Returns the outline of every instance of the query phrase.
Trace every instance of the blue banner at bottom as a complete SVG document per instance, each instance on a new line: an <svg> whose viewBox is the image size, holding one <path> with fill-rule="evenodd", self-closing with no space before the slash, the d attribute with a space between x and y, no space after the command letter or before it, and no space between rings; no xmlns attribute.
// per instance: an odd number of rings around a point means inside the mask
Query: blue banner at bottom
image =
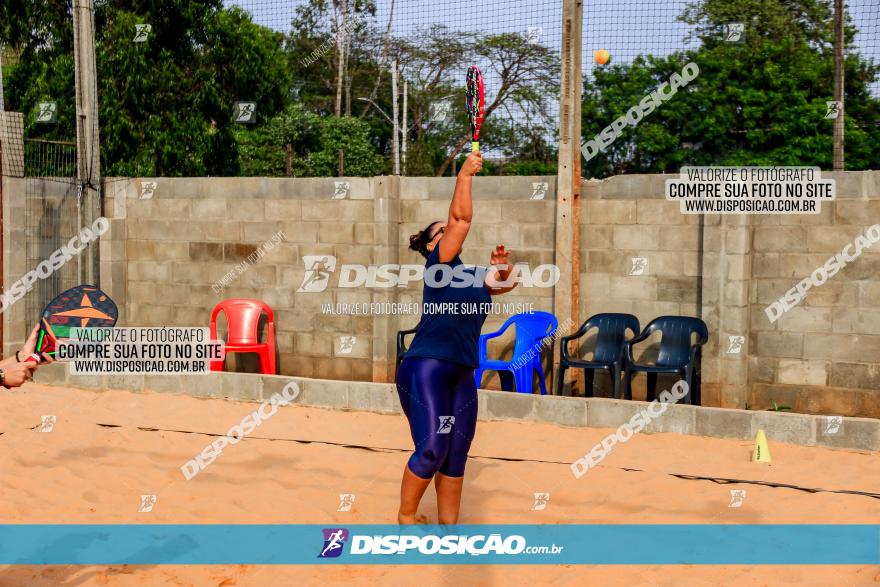
<svg viewBox="0 0 880 587"><path fill-rule="evenodd" d="M138 564L587 564L619 565L624 564L732 564L736 565L811 564L880 565L880 525L459 525L455 526L341 525L30 525L0 525L0 564L78 564L101 565Z"/></svg>

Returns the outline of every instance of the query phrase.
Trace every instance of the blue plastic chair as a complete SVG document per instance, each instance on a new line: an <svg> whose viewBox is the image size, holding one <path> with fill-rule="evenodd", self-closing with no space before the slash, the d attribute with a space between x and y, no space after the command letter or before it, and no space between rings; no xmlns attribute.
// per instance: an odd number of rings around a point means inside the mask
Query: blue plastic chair
<svg viewBox="0 0 880 587"><path fill-rule="evenodd" d="M484 371L498 371L502 381L502 390L511 391L511 382L515 387L517 392L532 393L533 374L538 371L541 393L547 395L545 378L541 362L541 354L544 339L554 334L558 325L558 320L554 315L546 312L537 311L519 314L509 317L498 331L481 335L479 341L480 366L475 372L475 383L479 389ZM512 357L510 361L492 360L487 357L487 340L501 336L511 324L516 326L516 338Z"/></svg>
<svg viewBox="0 0 880 587"><path fill-rule="evenodd" d="M594 393L594 375L597 368L609 372L613 380L613 398L620 399L620 381L625 361L625 343L627 339L627 331L631 332L630 337L637 337L640 333L640 326L637 316L623 313L601 313L593 316L583 323L577 332L569 336L562 337L559 370L557 377L556 394L562 395L566 371L569 367L584 369L586 382L585 396L592 397ZM598 329L592 359L588 361L577 358L572 358L568 346L569 342L581 338L592 329Z"/></svg>
<svg viewBox="0 0 880 587"><path fill-rule="evenodd" d="M651 321L640 335L625 343L626 352L625 381L625 391L626 399L632 399L631 384L632 378L639 372L645 372L647 376L647 400L651 401L656 398L657 373L676 373L688 383L688 394L683 399L683 403L700 405L701 355L701 348L708 340L708 328L701 319L683 316L661 316ZM637 363L633 356L633 345L645 340L651 336L655 330L662 333L657 360L653 365ZM692 343L693 334L697 334L697 341Z"/></svg>

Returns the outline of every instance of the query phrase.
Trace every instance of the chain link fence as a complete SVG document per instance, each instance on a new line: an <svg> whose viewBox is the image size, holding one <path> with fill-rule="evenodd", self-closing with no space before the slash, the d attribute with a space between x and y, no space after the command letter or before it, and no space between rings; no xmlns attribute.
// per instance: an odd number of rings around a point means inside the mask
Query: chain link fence
<svg viewBox="0 0 880 587"><path fill-rule="evenodd" d="M127 2L95 2L95 34L102 170L106 177L204 176L369 176L394 172L425 176L453 174L467 149L468 126L463 105L464 73L471 64L485 71L487 115L482 135L488 174L554 174L557 167L562 0L495 0L487 2L408 0L231 0ZM880 4L873 0L849 0L836 11L835 0L587 0L583 12L583 142L587 144L689 62L699 65L699 74L637 124L628 124L609 146L583 159L583 175L594 178L629 172L672 172L687 164L844 166L848 170L880 168L880 68ZM73 4L68 0L30 8L3 7L4 107L25 113L28 139L71 140L75 135ZM836 89L836 57L843 64L842 93ZM834 158L835 131L844 146Z"/></svg>

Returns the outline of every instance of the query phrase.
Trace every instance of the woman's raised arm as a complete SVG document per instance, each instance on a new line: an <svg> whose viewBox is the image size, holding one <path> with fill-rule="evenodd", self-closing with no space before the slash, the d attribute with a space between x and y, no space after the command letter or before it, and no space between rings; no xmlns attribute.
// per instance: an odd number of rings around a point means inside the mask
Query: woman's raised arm
<svg viewBox="0 0 880 587"><path fill-rule="evenodd" d="M468 156L458 175L453 197L449 210L447 225L443 236L439 242L439 258L441 262L447 263L453 259L461 252L464 241L468 233L473 216L472 195L473 176L482 169L482 155L477 151Z"/></svg>

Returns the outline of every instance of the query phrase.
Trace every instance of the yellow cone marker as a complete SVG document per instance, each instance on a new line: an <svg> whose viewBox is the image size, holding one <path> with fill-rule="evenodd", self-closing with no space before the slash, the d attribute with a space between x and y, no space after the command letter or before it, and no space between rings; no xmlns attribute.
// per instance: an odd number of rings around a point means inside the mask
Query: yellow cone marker
<svg viewBox="0 0 880 587"><path fill-rule="evenodd" d="M751 461L754 462L762 462L771 463L771 457L765 434L762 428L757 433L755 441L755 447L752 454Z"/></svg>

